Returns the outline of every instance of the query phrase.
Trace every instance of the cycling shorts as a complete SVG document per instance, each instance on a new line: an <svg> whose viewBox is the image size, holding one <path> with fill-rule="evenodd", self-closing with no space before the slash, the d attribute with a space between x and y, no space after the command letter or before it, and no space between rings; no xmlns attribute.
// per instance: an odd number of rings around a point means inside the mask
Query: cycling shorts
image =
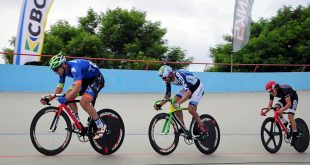
<svg viewBox="0 0 310 165"><path fill-rule="evenodd" d="M194 91L190 97L189 105L192 105L197 106L202 97L204 93L204 88L202 83L201 82L195 91ZM182 97L183 97L186 91L183 89L182 89L178 91L176 95L176 96L181 98Z"/></svg>
<svg viewBox="0 0 310 165"><path fill-rule="evenodd" d="M293 115L296 113L297 107L298 102L297 99L292 99L291 102L291 106L288 110L289 115L290 114L294 114ZM276 104L277 106L278 104L281 108L283 107L287 104L285 99L282 98L281 100L280 98Z"/></svg>
<svg viewBox="0 0 310 165"><path fill-rule="evenodd" d="M88 79L83 79L82 82L81 89L79 93L80 96L84 94L92 95L93 99L92 103L94 107L96 100L97 96L100 91L104 86L105 82L104 78L102 74L98 74L96 77Z"/></svg>

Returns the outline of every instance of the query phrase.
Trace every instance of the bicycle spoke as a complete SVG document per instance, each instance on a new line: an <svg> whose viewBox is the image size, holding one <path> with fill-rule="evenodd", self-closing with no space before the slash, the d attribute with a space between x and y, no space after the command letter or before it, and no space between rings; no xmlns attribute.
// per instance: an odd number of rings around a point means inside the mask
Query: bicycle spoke
<svg viewBox="0 0 310 165"><path fill-rule="evenodd" d="M264 128L264 131L270 136L271 136L271 132L266 128Z"/></svg>
<svg viewBox="0 0 310 165"><path fill-rule="evenodd" d="M271 135L274 130L273 128L274 126L274 124L272 122L271 124L270 129L270 133Z"/></svg>
<svg viewBox="0 0 310 165"><path fill-rule="evenodd" d="M276 143L275 139L276 138L272 137L272 140L275 148L277 146Z"/></svg>
<svg viewBox="0 0 310 165"><path fill-rule="evenodd" d="M268 146L271 141L272 139L271 135L266 142L266 143Z"/></svg>

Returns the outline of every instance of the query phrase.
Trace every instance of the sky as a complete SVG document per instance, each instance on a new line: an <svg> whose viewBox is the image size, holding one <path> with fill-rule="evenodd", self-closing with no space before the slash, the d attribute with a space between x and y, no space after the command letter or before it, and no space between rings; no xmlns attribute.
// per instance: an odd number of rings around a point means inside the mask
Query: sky
<svg viewBox="0 0 310 165"><path fill-rule="evenodd" d="M91 8L98 13L107 11L107 9L114 9L118 7L129 10L134 8L141 11L146 12L146 19L153 22L161 22L161 28L166 28L167 32L164 37L168 42L168 46L173 47L181 47L185 52L188 57L193 57L195 62L213 62L209 56L211 47L224 43L223 36L232 33L232 29L235 0L155 0L79 0L55 0L49 13L45 30L49 30L50 26L61 19L66 20L72 25L76 26L78 21L78 17L86 16L87 10ZM23 0L0 0L0 7L1 16L0 29L0 51L5 47L14 49L8 44L12 36L16 36L22 4ZM252 20L256 22L260 18L270 18L276 15L278 10L285 5L295 8L299 5L306 6L310 4L310 0L254 0L252 11ZM203 71L205 65L191 65L188 70L195 71ZM0 63L4 63L1 54L0 56Z"/></svg>

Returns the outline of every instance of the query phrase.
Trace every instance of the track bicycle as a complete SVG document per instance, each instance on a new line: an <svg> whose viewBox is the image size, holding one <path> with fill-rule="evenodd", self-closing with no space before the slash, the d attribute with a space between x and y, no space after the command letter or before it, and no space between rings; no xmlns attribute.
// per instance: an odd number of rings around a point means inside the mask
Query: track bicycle
<svg viewBox="0 0 310 165"><path fill-rule="evenodd" d="M96 125L94 121L91 117L88 117L86 126L79 122L66 104L75 102L79 102L79 100L75 100L69 101L65 104L61 104L57 107L53 106L48 102L48 98L52 96L57 97L63 96L66 94L53 94L48 96L44 96L45 100L47 101L49 106L42 109L35 115L31 123L30 131L30 135L32 143L37 150L41 153L48 156L53 156L58 154L65 150L70 142L73 133L77 135L78 139L82 142L87 142L89 141L94 150L103 155L108 155L113 153L117 151L120 147L124 139L125 134L125 130L123 121L120 115L115 111L111 109L103 109L97 112L99 116L104 122L107 126L106 131L100 139L94 140L93 137L97 129ZM71 118L77 129L73 129L70 119Z"/></svg>
<svg viewBox="0 0 310 165"><path fill-rule="evenodd" d="M261 139L264 147L268 152L272 153L276 153L281 148L282 142L282 138L286 143L290 143L292 139L292 129L290 123L288 127L288 128L284 125L279 117L278 113L280 108L276 107L275 107L270 108L274 111L274 116L272 117L267 117L263 122L261 128ZM295 120L297 125L297 131L301 133L301 136L297 138L296 142L294 146L295 150L301 153L307 150L307 149L309 145L309 130L307 125L304 120L300 118L296 118ZM260 111L262 112L268 109L269 108L264 108ZM287 115L287 112L282 113ZM284 134L284 138L283 139L283 134Z"/></svg>
<svg viewBox="0 0 310 165"><path fill-rule="evenodd" d="M176 99L172 98L164 101L169 101L171 104L168 113L160 113L153 117L150 123L148 133L150 143L153 149L158 153L162 155L167 155L173 152L176 148L179 142L179 137L183 135L185 143L189 145L194 143L200 152L204 154L212 154L218 147L220 140L220 130L218 125L215 119L211 115L205 114L201 115L200 118L204 124L207 131L206 133L202 134L201 130L196 122L193 117L190 125L189 130L185 127L180 120L176 115L175 112L179 111L188 110L188 108L182 108L174 109L173 105ZM159 100L154 103L158 104L163 100Z"/></svg>

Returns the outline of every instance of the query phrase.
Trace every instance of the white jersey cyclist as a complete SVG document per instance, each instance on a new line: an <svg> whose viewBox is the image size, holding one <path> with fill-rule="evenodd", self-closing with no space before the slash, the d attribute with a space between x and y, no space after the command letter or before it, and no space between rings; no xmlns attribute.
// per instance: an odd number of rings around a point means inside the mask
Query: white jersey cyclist
<svg viewBox="0 0 310 165"><path fill-rule="evenodd" d="M175 76L175 78L174 80L170 82L166 82L166 95L171 95L171 84L179 86L183 86L182 87L176 94L176 96L181 97L183 97L184 93L189 90L190 91L192 92L192 97L191 95L189 104L197 106L204 93L204 89L203 85L200 81L192 72L184 70L174 70L176 71L172 71Z"/></svg>

